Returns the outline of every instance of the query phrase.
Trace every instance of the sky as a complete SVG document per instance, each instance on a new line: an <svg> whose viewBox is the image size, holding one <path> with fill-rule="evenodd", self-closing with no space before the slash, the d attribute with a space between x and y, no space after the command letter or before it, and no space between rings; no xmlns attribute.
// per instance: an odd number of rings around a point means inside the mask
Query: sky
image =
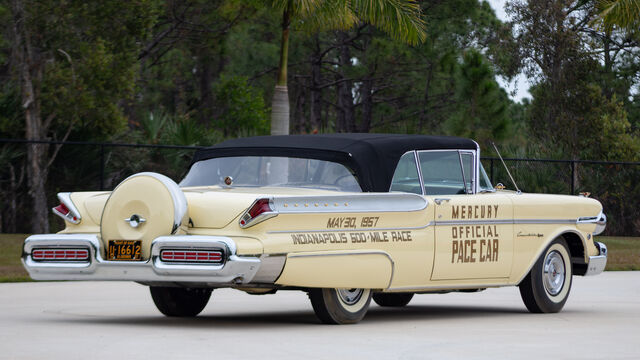
<svg viewBox="0 0 640 360"><path fill-rule="evenodd" d="M515 79L508 83L504 78L497 76L496 78L499 84L508 92L511 99L515 101L519 102L526 97L531 98L529 91L530 83L524 74L519 74ZM496 15L500 20L505 21L510 20L504 10L504 6L507 0L487 0L496 13Z"/></svg>

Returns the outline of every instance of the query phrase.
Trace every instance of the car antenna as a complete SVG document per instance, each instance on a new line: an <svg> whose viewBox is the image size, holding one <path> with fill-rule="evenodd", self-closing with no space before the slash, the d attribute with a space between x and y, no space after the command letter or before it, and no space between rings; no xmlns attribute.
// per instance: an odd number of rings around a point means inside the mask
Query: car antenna
<svg viewBox="0 0 640 360"><path fill-rule="evenodd" d="M497 147L493 141L491 143L493 146L501 161L509 176L517 191L517 193L521 193L521 191L518 187L508 168L501 155Z"/></svg>

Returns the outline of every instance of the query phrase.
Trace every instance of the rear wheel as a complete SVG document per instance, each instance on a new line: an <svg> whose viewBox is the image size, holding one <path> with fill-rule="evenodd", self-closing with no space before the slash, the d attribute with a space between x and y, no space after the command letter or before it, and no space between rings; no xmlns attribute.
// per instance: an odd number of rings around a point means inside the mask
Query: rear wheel
<svg viewBox="0 0 640 360"><path fill-rule="evenodd" d="M316 316L325 324L350 324L359 322L367 312L371 299L371 291L368 289L323 289L315 288L310 289L308 293Z"/></svg>
<svg viewBox="0 0 640 360"><path fill-rule="evenodd" d="M550 244L542 255L536 262L530 272L519 285L521 296L528 310L533 313L552 313L559 312L563 307L566 302L570 291L572 280L572 266L567 244L564 239L556 239Z"/></svg>
<svg viewBox="0 0 640 360"><path fill-rule="evenodd" d="M194 288L166 287L155 287L151 286L150 290L153 301L160 312L169 317L193 317L199 314L207 304L211 295L212 289Z"/></svg>
<svg viewBox="0 0 640 360"><path fill-rule="evenodd" d="M375 302L380 306L385 307L401 307L405 306L410 302L414 295L413 293L375 293L372 297Z"/></svg>

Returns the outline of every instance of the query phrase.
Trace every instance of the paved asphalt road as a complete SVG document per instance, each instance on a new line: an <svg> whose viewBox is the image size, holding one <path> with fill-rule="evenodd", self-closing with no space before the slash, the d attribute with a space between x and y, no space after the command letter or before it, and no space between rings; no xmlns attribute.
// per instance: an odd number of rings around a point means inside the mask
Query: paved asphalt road
<svg viewBox="0 0 640 360"><path fill-rule="evenodd" d="M557 314L528 314L516 288L489 289L481 293L467 294L459 293L416 296L405 309L388 309L372 305L365 319L357 325L339 326L319 325L305 293L282 291L274 295L254 296L228 289L214 291L211 301L199 317L191 319L164 318L155 308L146 287L133 283L55 282L0 284L0 359L304 359L640 359L640 272L610 272L594 277L575 277L570 297L563 311Z"/></svg>

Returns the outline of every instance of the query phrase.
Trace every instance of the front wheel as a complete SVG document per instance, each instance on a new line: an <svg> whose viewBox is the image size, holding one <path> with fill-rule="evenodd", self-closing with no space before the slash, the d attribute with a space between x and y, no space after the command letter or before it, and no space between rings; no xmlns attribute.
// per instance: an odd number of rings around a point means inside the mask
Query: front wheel
<svg viewBox="0 0 640 360"><path fill-rule="evenodd" d="M165 287L157 287L151 286L150 291L151 295L154 302L159 311L165 315L171 317L194 317L202 311L209 301L213 289L195 288Z"/></svg>
<svg viewBox="0 0 640 360"><path fill-rule="evenodd" d="M572 280L572 266L567 244L563 239L559 238L552 242L541 256L536 262L530 272L519 285L521 296L528 310L533 313L555 313L560 311L566 302L570 291Z"/></svg>
<svg viewBox="0 0 640 360"><path fill-rule="evenodd" d="M324 324L350 324L359 322L365 315L368 309L371 299L371 291L368 289L325 289L314 288L309 290L308 294L316 315Z"/></svg>

